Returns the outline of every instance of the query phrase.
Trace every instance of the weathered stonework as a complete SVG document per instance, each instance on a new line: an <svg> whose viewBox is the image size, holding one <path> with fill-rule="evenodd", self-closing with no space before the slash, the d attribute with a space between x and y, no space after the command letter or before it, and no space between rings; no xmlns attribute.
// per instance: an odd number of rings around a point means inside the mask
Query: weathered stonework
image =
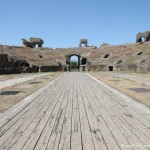
<svg viewBox="0 0 150 150"><path fill-rule="evenodd" d="M136 42L139 43L150 41L150 31L145 31L147 32L141 32L143 33L139 32L136 37ZM144 39L144 41L142 41L142 36Z"/></svg>
<svg viewBox="0 0 150 150"><path fill-rule="evenodd" d="M80 43L79 46L80 48L83 43L87 48L88 44L87 46L88 43L88 40L86 39L80 39Z"/></svg>
<svg viewBox="0 0 150 150"><path fill-rule="evenodd" d="M70 58L73 56L77 56L78 60L78 71L127 71L135 71L133 72L140 71L150 71L150 40L142 44L138 43L119 45L111 45L105 44L98 48L94 46L81 47L67 48L58 48L54 49L50 48L34 48L26 47L12 46L8 46L0 45L0 73L4 73L25 72L38 72L40 67L41 72L48 71L66 71L70 70Z"/></svg>
<svg viewBox="0 0 150 150"><path fill-rule="evenodd" d="M27 42L27 40L23 38L24 39L21 39L23 43L23 46L33 48L35 48L37 44L39 46L37 47L42 47L43 43L44 43L43 39L39 38L35 38L31 37L29 42L28 40Z"/></svg>

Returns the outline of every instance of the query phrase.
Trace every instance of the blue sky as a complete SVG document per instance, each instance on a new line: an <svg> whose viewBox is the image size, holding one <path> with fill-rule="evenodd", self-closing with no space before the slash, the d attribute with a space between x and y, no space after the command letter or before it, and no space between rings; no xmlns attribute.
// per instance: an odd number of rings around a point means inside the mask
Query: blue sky
<svg viewBox="0 0 150 150"><path fill-rule="evenodd" d="M0 0L0 44L7 45L22 45L21 38L29 39L31 37L41 37L45 40L44 47L50 47L54 48L61 47L77 47L81 38L88 38L89 45L94 45L98 47L104 42L114 45L135 42L136 33L145 31L150 30L150 19L149 12L150 0L84 0Z"/></svg>

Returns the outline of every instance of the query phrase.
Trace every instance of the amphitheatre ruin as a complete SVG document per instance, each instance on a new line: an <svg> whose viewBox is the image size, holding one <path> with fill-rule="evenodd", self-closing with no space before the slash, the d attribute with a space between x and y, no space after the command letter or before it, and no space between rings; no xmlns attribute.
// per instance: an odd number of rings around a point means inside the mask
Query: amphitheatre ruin
<svg viewBox="0 0 150 150"><path fill-rule="evenodd" d="M44 42L42 39L39 39L38 43L31 43L22 38L24 46L14 46L0 45L0 74L6 73L25 72L38 72L40 67L41 72L52 71L64 71L65 69L70 70L70 60L71 56L78 56L78 70L81 71L135 71L133 72L140 71L150 71L150 32L148 31L142 33L138 33L136 37L136 43L127 44L119 45L110 45L104 42L100 47L94 46L88 46L88 40L83 38L80 42L79 47L67 48L58 48L54 49L41 47ZM31 42L34 40L30 37Z"/></svg>
<svg viewBox="0 0 150 150"><path fill-rule="evenodd" d="M88 39L84 38L77 41L76 47L66 48L56 48L56 49L44 47L44 39L32 36L29 40L22 38L22 46L16 46L0 45L0 150L132 150L148 150L150 147L150 31L138 33L135 38L135 43L130 43L119 45L111 45L104 43L98 46L88 44ZM76 56L77 60L77 68L72 70L72 56Z"/></svg>

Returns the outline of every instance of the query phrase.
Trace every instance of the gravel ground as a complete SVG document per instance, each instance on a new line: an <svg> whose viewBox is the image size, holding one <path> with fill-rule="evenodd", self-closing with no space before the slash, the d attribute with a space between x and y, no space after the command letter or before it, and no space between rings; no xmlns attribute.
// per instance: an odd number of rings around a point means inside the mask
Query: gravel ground
<svg viewBox="0 0 150 150"><path fill-rule="evenodd" d="M102 81L115 88L119 90L125 94L131 97L141 103L149 107L150 107L150 85L149 87L150 81L150 74L138 73L123 73L99 72L87 72L91 75Z"/></svg>
<svg viewBox="0 0 150 150"><path fill-rule="evenodd" d="M35 91L37 90L52 80L53 80L59 76L63 74L58 72L54 73L51 73L38 75L32 75L28 77L22 77L21 79L17 79L17 84L16 84L16 79L13 79L15 82L11 82L13 81L10 79L6 81L8 82L3 81L3 82L8 83L13 83L12 85L12 86L6 84L4 85L8 85L2 88L0 88L0 113L3 112L20 101L24 98L31 94ZM22 81L24 82L21 82Z"/></svg>

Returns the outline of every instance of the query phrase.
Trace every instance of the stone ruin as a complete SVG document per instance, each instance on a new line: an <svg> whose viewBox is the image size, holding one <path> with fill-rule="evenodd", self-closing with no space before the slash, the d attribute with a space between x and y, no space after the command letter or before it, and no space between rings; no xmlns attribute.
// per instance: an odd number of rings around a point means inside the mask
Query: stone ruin
<svg viewBox="0 0 150 150"><path fill-rule="evenodd" d="M24 39L21 39L23 43L24 46L26 47L35 48L37 44L38 47L42 47L43 43L44 43L43 39L39 38L35 38L31 37L29 42L28 40L27 42L27 40L23 38Z"/></svg>
<svg viewBox="0 0 150 150"><path fill-rule="evenodd" d="M8 46L0 45L0 74L7 73L35 72L39 72L40 69L42 73L43 72L56 71L71 71L70 64L72 56L77 56L78 61L78 71L97 71L95 70L104 71L126 71L124 70L133 71L150 71L150 32L148 31L142 33L138 33L136 38L138 43L133 43L126 45L110 45L104 42L99 48L92 46L88 46L88 39L81 39L80 42L79 47L69 48L56 48L55 50L50 48L41 48L34 49L38 44L38 47L42 47L43 40L39 38L30 38L30 41L23 39L23 43L26 47L12 46ZM141 44L142 37L144 37L146 42ZM85 48L81 48L82 44L85 44Z"/></svg>
<svg viewBox="0 0 150 150"><path fill-rule="evenodd" d="M141 43L145 42L150 41L150 31L145 31L147 32L141 32L143 33L139 32L136 36L136 41L137 43ZM142 41L142 38L144 38L144 41Z"/></svg>
<svg viewBox="0 0 150 150"><path fill-rule="evenodd" d="M27 61L16 57L15 59L15 57L11 57L7 54L0 54L0 74L4 74L15 73L19 73L34 72L38 72L38 67L36 66L31 66Z"/></svg>
<svg viewBox="0 0 150 150"><path fill-rule="evenodd" d="M104 42L100 47L107 46L109 46L109 44Z"/></svg>
<svg viewBox="0 0 150 150"><path fill-rule="evenodd" d="M86 48L88 46L87 43L88 45L88 40L86 39L80 39L79 47L81 47L83 43L84 44Z"/></svg>

